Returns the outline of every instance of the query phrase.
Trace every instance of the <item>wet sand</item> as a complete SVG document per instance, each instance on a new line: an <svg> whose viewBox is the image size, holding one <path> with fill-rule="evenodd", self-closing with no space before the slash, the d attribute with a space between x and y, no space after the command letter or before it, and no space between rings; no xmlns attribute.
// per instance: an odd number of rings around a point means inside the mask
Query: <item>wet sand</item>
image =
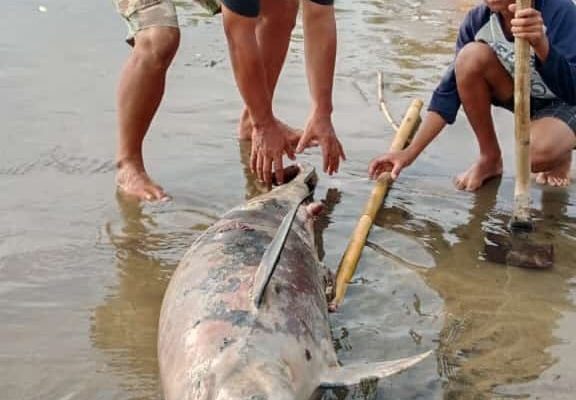
<svg viewBox="0 0 576 400"><path fill-rule="evenodd" d="M167 94L144 147L150 172L174 197L173 203L138 206L114 195L113 172L116 79L129 48L123 43L124 27L110 2L76 3L66 0L39 2L23 1L4 4L5 17L0 27L0 118L2 122L0 159L0 397L8 399L161 399L156 358L156 327L161 299L169 277L192 240L223 213L255 191L254 183L246 179L234 128L242 106L229 67L220 19L206 17L198 7L181 3L182 45L169 76ZM495 113L505 157L505 175L475 195L454 191L450 178L467 167L477 153L471 130L462 116L404 173L385 202L342 309L333 316L334 336L342 362L389 360L436 348L436 356L400 375L373 385L364 385L348 398L435 399L569 399L573 397L576 353L575 275L576 225L573 187L563 190L532 188L539 240L555 241L557 256L554 270L534 272L487 263L481 252L486 231L498 232L505 228L513 205L512 116L498 109ZM316 199L327 198L332 212L322 220L322 254L327 265L335 268L372 186L366 178L367 162L391 143L392 131L378 109L376 70L384 70L389 107L398 121L412 98L427 99L450 61L457 27L469 2L363 1L337 3L339 38L334 120L349 159L336 177L321 176ZM308 96L302 62L302 33L298 25L275 102L278 115L292 125L302 125L306 119ZM311 150L299 158L321 166L319 150Z"/></svg>

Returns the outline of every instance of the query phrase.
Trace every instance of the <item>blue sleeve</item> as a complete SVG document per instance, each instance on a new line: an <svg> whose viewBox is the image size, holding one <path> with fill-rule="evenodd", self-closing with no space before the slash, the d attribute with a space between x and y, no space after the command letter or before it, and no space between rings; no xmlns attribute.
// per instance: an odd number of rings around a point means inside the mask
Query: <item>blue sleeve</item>
<svg viewBox="0 0 576 400"><path fill-rule="evenodd" d="M428 110L437 112L447 123L451 124L455 121L461 102L457 89L456 78L454 70L454 61L453 61L439 84L433 93ZM475 40L475 35L485 23L489 20L490 12L486 6L482 5L476 7L469 12L462 23L460 27L456 44L456 56L465 45Z"/></svg>
<svg viewBox="0 0 576 400"><path fill-rule="evenodd" d="M542 77L547 86L562 100L572 105L576 105L576 5L570 0L557 0L543 2L542 16L547 29L547 33L550 45L549 55L544 63L540 62L536 57L536 68Z"/></svg>

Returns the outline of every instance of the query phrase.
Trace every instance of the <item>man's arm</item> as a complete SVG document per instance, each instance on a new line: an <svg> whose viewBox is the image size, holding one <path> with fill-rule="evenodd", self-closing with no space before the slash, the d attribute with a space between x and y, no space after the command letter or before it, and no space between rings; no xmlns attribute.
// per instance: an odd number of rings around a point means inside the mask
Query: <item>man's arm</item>
<svg viewBox="0 0 576 400"><path fill-rule="evenodd" d="M369 174L372 179L376 179L384 172L391 172L391 177L394 181L403 169L411 165L423 150L437 137L447 124L443 116L434 111L429 111L425 116L417 135L408 147L403 150L395 152L389 152L381 155L373 159L369 165Z"/></svg>
<svg viewBox="0 0 576 400"><path fill-rule="evenodd" d="M345 159L343 149L336 136L331 121L331 116L333 107L332 98L337 42L336 22L332 2L328 0L314 2L309 0L304 0L303 5L303 16L306 68L312 102L311 113L304 133L298 147L298 151L302 151L312 140L316 139L322 148L324 161L324 171L330 174L337 172L341 158Z"/></svg>
<svg viewBox="0 0 576 400"><path fill-rule="evenodd" d="M570 104L576 104L576 29L575 25L576 17L576 5L570 0L543 2L542 16L538 13L539 24L546 23L546 29L544 33L541 27L535 31L541 34L535 37L527 36L536 53L536 68L549 88L561 99ZM528 19L534 10L526 11Z"/></svg>
<svg viewBox="0 0 576 400"><path fill-rule="evenodd" d="M337 43L337 37L336 24L333 5L319 5L309 0L305 0L303 4L303 17L305 48L306 68L312 100L312 113L324 115L332 115L332 94L335 66Z"/></svg>

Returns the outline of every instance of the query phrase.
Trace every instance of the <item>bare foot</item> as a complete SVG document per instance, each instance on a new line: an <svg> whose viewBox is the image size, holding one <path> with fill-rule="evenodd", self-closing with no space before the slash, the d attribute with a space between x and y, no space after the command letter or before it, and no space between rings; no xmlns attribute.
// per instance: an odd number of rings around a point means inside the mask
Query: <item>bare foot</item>
<svg viewBox="0 0 576 400"><path fill-rule="evenodd" d="M251 140L253 126L247 109L244 109L241 116L239 123L238 132L240 140ZM287 125L281 121L277 120L278 123L288 131L290 132L288 138L289 141L295 149L303 133L302 130L293 128Z"/></svg>
<svg viewBox="0 0 576 400"><path fill-rule="evenodd" d="M549 171L541 172L536 175L536 182L543 185L548 185L554 187L567 187L570 183L570 176L571 158L571 154L570 157L555 168Z"/></svg>
<svg viewBox="0 0 576 400"><path fill-rule="evenodd" d="M458 176L454 180L454 185L458 190L475 191L481 187L487 180L501 175L503 169L502 164L502 160L486 159L481 158L477 162L472 165L468 170Z"/></svg>
<svg viewBox="0 0 576 400"><path fill-rule="evenodd" d="M118 168L116 176L116 185L121 192L127 195L136 197L138 200L155 201L168 201L170 198L159 185L152 181L146 172L143 167L131 163L121 162L118 164Z"/></svg>

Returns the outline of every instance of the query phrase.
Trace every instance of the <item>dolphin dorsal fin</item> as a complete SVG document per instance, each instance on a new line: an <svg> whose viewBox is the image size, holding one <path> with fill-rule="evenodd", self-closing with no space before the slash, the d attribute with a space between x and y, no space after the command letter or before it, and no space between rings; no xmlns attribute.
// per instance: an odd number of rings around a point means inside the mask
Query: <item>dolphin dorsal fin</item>
<svg viewBox="0 0 576 400"><path fill-rule="evenodd" d="M284 217L275 235L263 255L261 261L255 274L252 292L252 297L256 310L260 307L268 284L272 276L280 256L298 210L302 203L314 193L309 191L299 201Z"/></svg>
<svg viewBox="0 0 576 400"><path fill-rule="evenodd" d="M320 389L326 389L340 387L346 387L355 385L367 379L380 379L403 371L420 362L430 355L432 351L427 352L414 356L390 361L369 363L357 364L353 364L346 366L331 369L321 378Z"/></svg>

